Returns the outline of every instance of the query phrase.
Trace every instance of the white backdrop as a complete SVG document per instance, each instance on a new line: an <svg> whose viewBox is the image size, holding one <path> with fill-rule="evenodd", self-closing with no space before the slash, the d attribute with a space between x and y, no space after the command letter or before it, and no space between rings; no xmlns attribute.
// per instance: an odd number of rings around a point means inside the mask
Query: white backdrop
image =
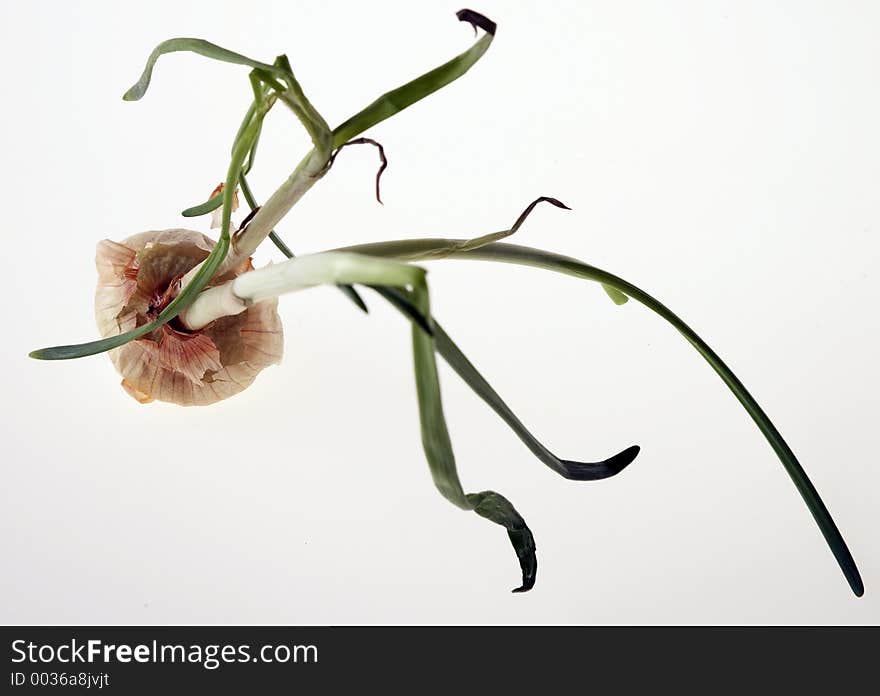
<svg viewBox="0 0 880 696"><path fill-rule="evenodd" d="M720 380L676 332L640 305L614 306L595 285L530 269L447 261L429 266L436 317L534 432L561 456L595 460L636 442L644 451L622 476L599 483L566 482L541 465L449 369L441 368L446 410L465 488L499 490L515 502L537 537L540 575L534 592L512 596L519 569L502 529L447 504L433 488L421 450L406 323L377 297L366 294L372 313L365 318L332 288L282 298L287 344L284 365L267 370L240 396L203 410L138 404L125 394L106 355L56 364L28 360L31 348L92 339L93 247L98 240L185 224L178 211L202 200L225 174L229 144L249 99L246 69L181 54L161 59L149 94L138 104L120 100L156 43L173 36L199 36L266 61L286 51L305 90L333 126L382 93L459 53L473 40L449 2L5 2L2 13L5 294L1 575L3 622L182 623L875 623L880 620L879 475L876 456L880 144L877 82L879 5L866 2L482 2L473 7L499 22L497 39L484 59L462 80L369 132L389 150L383 208L372 199L375 152L352 148L279 227L297 252L406 236L472 236L504 228L539 194L558 196L574 211L539 208L517 241L579 257L640 284L678 312L725 358L769 413L817 484L859 562L868 592L860 601L851 595L811 518L769 446ZM264 199L307 149L307 138L281 107L268 120L251 184ZM280 257L266 247L256 261ZM207 218L188 223L207 232Z"/></svg>

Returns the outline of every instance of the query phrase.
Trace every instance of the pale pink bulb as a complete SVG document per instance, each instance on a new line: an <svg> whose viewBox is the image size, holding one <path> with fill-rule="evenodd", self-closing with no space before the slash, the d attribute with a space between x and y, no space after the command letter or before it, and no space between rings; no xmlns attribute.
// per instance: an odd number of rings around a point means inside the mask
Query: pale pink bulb
<svg viewBox="0 0 880 696"><path fill-rule="evenodd" d="M283 333L275 299L254 304L239 314L219 319L197 331L186 330L174 320L143 337L110 351L111 360L123 378L122 385L129 394L142 403L158 400L184 405L207 405L229 397L248 387L264 367L281 362ZM207 257L214 245L213 240L193 230L173 229L140 233L118 243L107 240L98 243L96 257L98 276L95 304L98 327L103 338L116 335L152 321L177 293L180 278ZM253 268L249 259L238 267L212 281L212 285L224 282Z"/></svg>

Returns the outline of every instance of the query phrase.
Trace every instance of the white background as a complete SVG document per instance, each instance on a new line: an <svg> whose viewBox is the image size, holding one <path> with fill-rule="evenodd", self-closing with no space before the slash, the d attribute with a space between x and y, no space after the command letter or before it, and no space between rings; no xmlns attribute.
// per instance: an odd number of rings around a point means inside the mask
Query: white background
<svg viewBox="0 0 880 696"><path fill-rule="evenodd" d="M185 224L178 211L204 199L225 173L229 144L250 98L246 69L181 54L162 58L144 101L121 101L154 45L171 36L199 36L265 61L287 51L306 92L333 126L391 88L460 53L473 39L448 2L4 2L0 22L3 82L4 299L0 617L4 622L201 623L874 623L880 620L880 469L877 465L880 136L878 4L874 2L482 2L474 7L499 22L498 36L486 57L464 78L368 133L386 145L391 163L384 180L384 208L372 199L375 152L352 148L278 228L297 252L408 236L473 236L504 228L539 194L558 196L574 211L539 208L517 241L576 256L635 281L680 313L725 358L773 418L822 493L860 564L868 593L855 600L783 468L744 411L702 359L667 324L638 305L615 307L596 285L531 269L446 261L429 267L437 317L525 422L561 457L596 459L638 442L643 452L622 476L599 483L566 482L538 463L501 422L443 365L445 404L464 485L471 492L493 487L513 500L537 536L540 569L534 592L512 596L519 570L503 529L448 505L433 488L421 450L406 323L378 297L365 294L373 312L363 317L333 288L284 297L285 360L232 400L204 409L138 405L124 393L106 355L57 364L28 360L29 349L92 339L93 247L98 240ZM268 119L252 183L263 200L305 152L308 139L281 106ZM207 232L207 218L186 223ZM268 247L256 259L280 258Z"/></svg>

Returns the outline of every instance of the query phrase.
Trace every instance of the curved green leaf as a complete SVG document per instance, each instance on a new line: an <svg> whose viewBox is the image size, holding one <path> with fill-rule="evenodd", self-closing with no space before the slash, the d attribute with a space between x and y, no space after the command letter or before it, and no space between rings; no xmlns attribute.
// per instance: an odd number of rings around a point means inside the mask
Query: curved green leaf
<svg viewBox="0 0 880 696"><path fill-rule="evenodd" d="M532 533L521 516L507 499L494 491L485 491L480 493L467 495L467 500L477 514L507 529L508 536L519 560L522 574L522 584L513 590L514 593L526 592L533 588L536 580L537 567L536 544Z"/></svg>
<svg viewBox="0 0 880 696"><path fill-rule="evenodd" d="M536 457L557 473L570 480L596 480L610 477L619 473L634 460L640 450L639 446L632 446L605 460L597 462L582 462L562 459L553 454L531 433L437 322L422 315L403 290L386 286L371 286L371 288L414 322L421 330L434 338L437 351L475 393L489 405L527 446ZM519 217L511 229L497 234L505 236L516 232L537 204L546 201L563 208L567 207L555 199L541 197L532 202ZM246 179L243 175L240 182L245 197L252 210L258 205ZM366 311L366 306L352 286L339 286L358 307ZM275 232L269 236L286 257L293 258L294 254ZM468 245L478 246L473 239Z"/></svg>
<svg viewBox="0 0 880 696"><path fill-rule="evenodd" d="M184 217L196 217L207 214L214 211L222 205L222 196L215 196L200 204L182 211L181 215Z"/></svg>
<svg viewBox="0 0 880 696"><path fill-rule="evenodd" d="M583 462L560 459L544 446L526 427L449 336L435 318L431 323L437 351L464 381L514 432L536 457L551 469L565 478L578 481L604 479L618 474L635 459L640 450L639 446L632 446L605 460L597 462ZM382 287L372 288L400 311L422 327L427 321L412 305L405 293L394 288Z"/></svg>
<svg viewBox="0 0 880 696"><path fill-rule="evenodd" d="M412 300L402 290L388 286L370 286L412 320L413 348L423 445L435 485L446 498L463 509L469 510L504 527L520 563L522 583L514 592L529 591L535 584L537 568L536 548L532 533L521 516L507 499L493 491L465 495L459 480L440 398L440 387L436 369L434 336L437 331L446 339L441 344L454 367L486 402L495 409L536 454L546 453L542 460L565 471L565 464L593 468L593 479L609 476L622 470L638 452L637 446L617 456L617 461L593 465L575 462L550 462L545 458L556 459L525 428L454 344L430 318L426 285L413 285ZM293 259L293 253L276 234L273 240L285 256ZM243 178L242 186L249 204L253 209L257 203ZM455 352L459 353L460 359L455 360ZM604 466L608 473L599 470Z"/></svg>
<svg viewBox="0 0 880 696"><path fill-rule="evenodd" d="M477 249L449 254L449 258L503 262L540 268L597 282L643 304L675 327L708 363L724 382L748 413L777 455L811 513L855 595L862 596L864 587L858 568L842 536L817 491L792 451L764 411L733 372L700 336L667 307L643 290L619 277L573 258L533 248L504 243L494 243ZM411 260L436 258L437 251L450 249L468 240L452 239L408 239L347 247L339 250Z"/></svg>
<svg viewBox="0 0 880 696"><path fill-rule="evenodd" d="M337 148L371 127L396 114L464 75L487 51L494 37L495 25L488 19L469 10L462 10L457 13L458 20L469 22L484 29L487 32L466 51L444 64L399 87L384 94L368 106L335 128L333 132L333 147Z"/></svg>
<svg viewBox="0 0 880 696"><path fill-rule="evenodd" d="M132 340L145 336L160 326L156 321L129 331L107 338L85 343L50 347L36 350L29 353L30 358L42 360L62 360L80 358L105 352L121 346Z"/></svg>
<svg viewBox="0 0 880 696"><path fill-rule="evenodd" d="M513 592L524 592L532 588L535 582L537 563L534 539L525 522L506 498L492 491L470 494L465 493L459 479L454 455L442 406L441 393L437 371L434 338L414 323L412 329L413 354L423 447L435 486L445 498L462 509L471 510L505 528L519 560L523 582ZM412 297L414 305L422 315L431 319L427 285L423 281L412 284Z"/></svg>
<svg viewBox="0 0 880 696"><path fill-rule="evenodd" d="M748 413L777 455L808 508L836 559L854 594L860 597L864 592L864 586L855 562L839 530L812 482L790 448L764 411L743 384L710 346L689 326L666 306L643 290L617 276L569 257L511 244L500 244L462 254L461 258L471 258L523 264L555 271L599 282L615 289L649 308L676 328L708 363L724 382Z"/></svg>
<svg viewBox="0 0 880 696"><path fill-rule="evenodd" d="M165 54L177 52L192 52L219 61L246 66L264 71L283 79L288 77L286 71L282 68L257 61L201 39L181 37L164 41L157 46L150 55L139 79L124 95L123 99L127 101L136 101L142 98L149 87L154 67L159 58Z"/></svg>

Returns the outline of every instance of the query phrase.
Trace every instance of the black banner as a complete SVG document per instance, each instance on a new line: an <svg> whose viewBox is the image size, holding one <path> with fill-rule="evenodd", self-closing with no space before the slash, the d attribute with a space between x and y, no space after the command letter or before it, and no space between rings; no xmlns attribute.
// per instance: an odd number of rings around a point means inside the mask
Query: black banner
<svg viewBox="0 0 880 696"><path fill-rule="evenodd" d="M705 693L727 688L808 687L812 690L825 685L834 694L847 687L874 688L873 662L880 647L880 629L871 628L455 627L7 627L2 629L7 671L2 693L156 694L160 693L267 694L306 689L311 693L333 693L342 689L420 692L448 688L471 693L477 690L549 693L611 689L613 694L638 689L699 688Z"/></svg>

